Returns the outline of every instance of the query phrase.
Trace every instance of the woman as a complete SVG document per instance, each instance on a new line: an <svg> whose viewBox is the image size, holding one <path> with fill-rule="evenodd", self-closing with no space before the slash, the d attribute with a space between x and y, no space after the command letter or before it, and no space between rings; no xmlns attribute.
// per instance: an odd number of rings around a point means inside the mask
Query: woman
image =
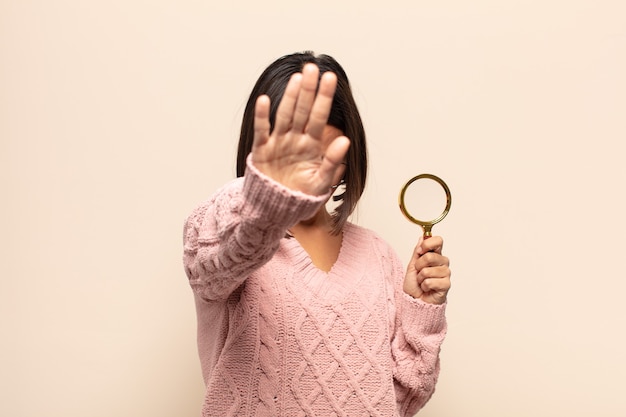
<svg viewBox="0 0 626 417"><path fill-rule="evenodd" d="M439 371L439 350L446 333L445 306L450 283L449 260L441 254L443 241L439 236L418 242L406 271L392 248L373 232L346 221L363 192L367 170L367 161L364 130L344 70L332 57L304 52L282 57L269 66L257 81L244 112L238 155L238 178L224 186L190 215L184 227L184 266L195 296L198 320L198 344L206 390L203 416L412 416L433 394ZM346 189L335 197L341 204L329 214L325 203L339 186Z"/></svg>

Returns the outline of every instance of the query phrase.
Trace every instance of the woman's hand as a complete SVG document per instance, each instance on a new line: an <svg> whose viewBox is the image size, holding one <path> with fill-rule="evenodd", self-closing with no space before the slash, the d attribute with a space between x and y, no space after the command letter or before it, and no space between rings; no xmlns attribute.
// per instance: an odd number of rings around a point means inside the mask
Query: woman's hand
<svg viewBox="0 0 626 417"><path fill-rule="evenodd" d="M450 279L451 273L449 266L449 259L441 254L442 253L443 239L438 236L434 236L428 239L421 238L414 250L413 255L409 264L405 278L403 288L405 292L415 298L431 304L442 304L446 301L447 295L451 285Z"/></svg>
<svg viewBox="0 0 626 417"><path fill-rule="evenodd" d="M311 195L323 195L328 193L339 169L343 169L342 163L350 144L349 139L344 136L329 139L323 135L331 108L337 81L336 75L329 72L324 73L319 81L319 68L314 64L305 64L302 73L294 74L290 80L277 110L274 128L270 134L270 100L266 95L260 96L256 101L254 126L255 132L252 153L252 160L256 168L269 177L291 189Z"/></svg>

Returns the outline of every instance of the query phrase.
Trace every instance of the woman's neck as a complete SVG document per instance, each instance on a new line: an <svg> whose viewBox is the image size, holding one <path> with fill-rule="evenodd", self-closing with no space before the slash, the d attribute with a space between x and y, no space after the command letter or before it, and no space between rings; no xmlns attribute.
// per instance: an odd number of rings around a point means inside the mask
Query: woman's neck
<svg viewBox="0 0 626 417"><path fill-rule="evenodd" d="M294 235L297 233L308 233L306 232L325 230L329 232L332 231L333 225L332 217L323 206L321 209L317 211L315 215L309 219L303 220L293 226L290 230Z"/></svg>
<svg viewBox="0 0 626 417"><path fill-rule="evenodd" d="M307 253L316 267L321 270L328 272L337 260L340 252L342 241L342 233L336 234L332 234L333 226L332 217L323 207L310 219L301 222L297 224L290 229L291 233L302 247Z"/></svg>

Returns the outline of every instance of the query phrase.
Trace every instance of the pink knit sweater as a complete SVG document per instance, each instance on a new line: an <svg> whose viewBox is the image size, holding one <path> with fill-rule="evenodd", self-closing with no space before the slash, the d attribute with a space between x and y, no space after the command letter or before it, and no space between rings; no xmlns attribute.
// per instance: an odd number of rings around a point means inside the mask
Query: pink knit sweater
<svg viewBox="0 0 626 417"><path fill-rule="evenodd" d="M373 232L349 223L345 225L339 257L329 273L317 269L295 238L285 238L287 229L301 220L312 216L329 196L314 197L289 190L260 173L249 162L246 176L230 182L192 213L184 226L184 266L195 295L198 321L198 345L206 391L202 416L350 416L411 416L428 401L434 390L439 371L439 351L446 332L445 305L429 305L402 292L403 269L394 251Z"/></svg>

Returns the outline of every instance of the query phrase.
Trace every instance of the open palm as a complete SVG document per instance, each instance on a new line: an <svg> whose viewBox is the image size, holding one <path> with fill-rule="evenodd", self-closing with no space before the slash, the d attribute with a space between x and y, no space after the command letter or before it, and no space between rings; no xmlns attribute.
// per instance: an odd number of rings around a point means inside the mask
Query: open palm
<svg viewBox="0 0 626 417"><path fill-rule="evenodd" d="M323 140L323 132L329 116L337 81L336 75L328 71L319 78L319 68L314 64L306 64L301 73L294 74L290 79L277 110L274 129L270 133L270 99L265 95L258 97L255 108L254 139L252 151L252 161L257 169L274 180L293 190L312 195L323 195L328 193L336 173L339 169L350 144L349 139L344 136L340 136L329 142Z"/></svg>

